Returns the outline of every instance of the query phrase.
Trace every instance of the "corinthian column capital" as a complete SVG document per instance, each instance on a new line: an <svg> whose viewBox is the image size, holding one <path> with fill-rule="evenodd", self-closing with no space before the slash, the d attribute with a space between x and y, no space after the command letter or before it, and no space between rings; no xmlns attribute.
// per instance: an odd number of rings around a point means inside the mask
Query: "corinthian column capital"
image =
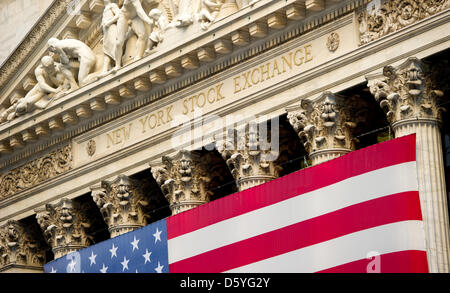
<svg viewBox="0 0 450 293"><path fill-rule="evenodd" d="M208 164L214 164L212 157L207 155L201 156L195 152L182 150L173 156L166 156L162 157L161 162L155 162L150 164L152 174L170 205L173 215L195 207L210 201L213 192L209 190L213 175L208 169Z"/></svg>
<svg viewBox="0 0 450 293"><path fill-rule="evenodd" d="M398 122L405 121L409 119L424 119L441 120L442 112L445 110L439 106L440 101L443 96L443 92L435 87L434 78L426 65L416 58L410 58L398 67L386 66L383 70L382 75L372 77L368 77L368 85L371 93L386 113L388 121L395 127Z"/></svg>
<svg viewBox="0 0 450 293"><path fill-rule="evenodd" d="M19 268L27 270L33 270L42 271L42 267L45 262L45 252L46 246L40 234L39 228L32 225L26 225L18 221L10 220L7 223L0 227L0 271L7 270L10 268Z"/></svg>
<svg viewBox="0 0 450 293"><path fill-rule="evenodd" d="M93 238L90 231L92 224L89 207L88 205L71 199L64 198L55 204L47 204L42 208L36 210L36 217L47 242L52 248L55 258L59 258L67 254L86 247L93 244Z"/></svg>
<svg viewBox="0 0 450 293"><path fill-rule="evenodd" d="M222 156L226 163L237 184L240 191L247 189L272 180L278 178L282 169L277 160L280 152L280 141L279 130L278 126L274 132L272 128L261 128L267 124L257 124L247 123L241 127L234 129L229 129L225 137L216 137L216 148Z"/></svg>
<svg viewBox="0 0 450 293"><path fill-rule="evenodd" d="M356 101L356 97L346 97L329 92L324 92L317 100L302 100L299 106L292 107L287 109L289 122L297 133L304 145L305 149L309 154L312 160L314 165L347 153L355 149L355 140L353 133L358 123L362 122L362 118L359 113L364 105L362 101Z"/></svg>
<svg viewBox="0 0 450 293"><path fill-rule="evenodd" d="M148 217L147 210L150 205L146 192L148 183L140 180L136 180L124 175L120 175L111 181L102 181L101 184L91 187L91 194L104 219L108 226L112 238L122 234L135 230L146 225Z"/></svg>

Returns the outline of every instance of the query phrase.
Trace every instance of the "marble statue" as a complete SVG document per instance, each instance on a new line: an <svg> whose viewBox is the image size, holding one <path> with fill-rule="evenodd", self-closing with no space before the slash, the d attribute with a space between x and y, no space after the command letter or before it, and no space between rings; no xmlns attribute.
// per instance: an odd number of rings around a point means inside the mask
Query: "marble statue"
<svg viewBox="0 0 450 293"><path fill-rule="evenodd" d="M81 87L85 85L96 80L97 76L95 74L91 74L91 72L94 68L96 63L96 57L92 50L88 46L82 42L78 40L72 39L67 39L61 40L54 38L50 38L47 43L49 51L56 53L60 56L61 63L65 65L69 65L70 59L74 59L78 60L79 64L78 79L78 83Z"/></svg>
<svg viewBox="0 0 450 293"><path fill-rule="evenodd" d="M150 34L149 39L148 48L145 53L147 53L156 46L163 41L164 37L164 34L168 28L173 27L173 24L169 23L169 21L167 17L163 14L161 10L160 10L156 8L150 11L149 14L150 20L151 18L154 23L153 29Z"/></svg>
<svg viewBox="0 0 450 293"><path fill-rule="evenodd" d="M115 68L116 70L122 66L122 60L124 45L127 39L127 36L130 30L136 34L137 38L136 46L137 48L137 53L134 60L142 59L147 45L147 39L149 34L148 25L152 32L153 24L152 20L148 17L141 4L140 0L125 0L119 14L117 22L117 36L115 44L115 52L114 57L116 63Z"/></svg>
<svg viewBox="0 0 450 293"><path fill-rule="evenodd" d="M211 23L214 22L220 11L220 9L224 3L224 0L202 0L202 6L198 17L200 24L201 22L201 27L203 30L207 30Z"/></svg>
<svg viewBox="0 0 450 293"><path fill-rule="evenodd" d="M201 4L201 0L170 0L170 6L175 16L173 21L176 27L186 27L190 25L194 22L194 18L200 10Z"/></svg>
<svg viewBox="0 0 450 293"><path fill-rule="evenodd" d="M47 107L50 102L63 96L79 88L72 73L69 68L60 63L55 62L51 56L44 56L41 60L40 65L35 70L35 75L37 83L27 94L26 96L18 100L0 115L0 122L8 121L12 120L16 117L32 111L34 108L43 109Z"/></svg>
<svg viewBox="0 0 450 293"><path fill-rule="evenodd" d="M120 9L116 3L114 3L110 0L104 0L105 7L103 13L102 19L103 37L103 49L104 57L103 68L102 72L99 76L99 78L105 76L111 72L111 64L114 60L115 63L115 45L117 37L117 22L119 18L120 13Z"/></svg>
<svg viewBox="0 0 450 293"><path fill-rule="evenodd" d="M176 26L181 27L189 26L189 25L193 23L194 19L193 16L193 10L192 4L190 0L179 0L178 5L178 13L176 17Z"/></svg>

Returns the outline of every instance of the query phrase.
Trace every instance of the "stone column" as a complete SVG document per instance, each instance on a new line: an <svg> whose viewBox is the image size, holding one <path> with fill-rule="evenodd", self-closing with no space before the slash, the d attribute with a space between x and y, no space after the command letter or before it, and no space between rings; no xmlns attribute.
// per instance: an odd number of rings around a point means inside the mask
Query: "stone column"
<svg viewBox="0 0 450 293"><path fill-rule="evenodd" d="M0 227L0 272L10 272L14 273L33 272L43 272L43 266L45 262L45 252L46 246L40 234L39 227L30 226L14 220L7 221L7 223Z"/></svg>
<svg viewBox="0 0 450 293"><path fill-rule="evenodd" d="M99 185L90 187L92 191L91 195L100 210L103 217L108 226L111 237L115 237L120 235L140 228L147 225L147 209L149 202L146 194L147 186L144 182L130 178L124 175L120 175L112 181L102 181Z"/></svg>
<svg viewBox="0 0 450 293"><path fill-rule="evenodd" d="M89 246L93 244L93 238L89 231L92 224L88 205L71 199L64 198L55 204L48 204L44 207L36 210L36 218L44 234L46 241L52 248L55 259L59 258L70 253Z"/></svg>
<svg viewBox="0 0 450 293"><path fill-rule="evenodd" d="M369 80L369 89L386 114L396 136L399 137L415 133L417 145L417 161L418 181L425 232L428 260L430 272L449 273L449 222L441 137L440 129L442 109L438 106L443 96L443 92L435 88L435 80L431 75L436 73L431 71L418 58L410 58L405 62L396 68L389 66L384 68L383 75ZM440 80L446 76L439 76Z"/></svg>
<svg viewBox="0 0 450 293"><path fill-rule="evenodd" d="M362 120L361 109L365 109L363 101L357 101L357 97L345 97L329 92L324 92L319 98L314 101L306 99L301 101L301 105L287 108L289 122L297 133L301 140L312 161L312 165L316 165L333 159L351 152L355 149L355 140L353 133L357 125Z"/></svg>
<svg viewBox="0 0 450 293"><path fill-rule="evenodd" d="M214 163L210 161L210 156L201 156L197 153L185 150L181 150L175 155L171 157L167 156L162 157L162 162L151 163L151 171L153 176L160 187L164 195L168 201L173 215L177 214L196 207L205 203L209 202L213 193L210 189L210 184L214 175L208 169L208 163Z"/></svg>
<svg viewBox="0 0 450 293"><path fill-rule="evenodd" d="M267 131L260 131L258 124L247 124L239 129L230 129L225 137L216 138L216 148L222 156L235 180L240 191L242 191L278 178L282 169L277 160L280 152L279 134L274 138L278 141L275 142L276 149L271 149L272 129L267 129ZM259 133L264 133L266 137L262 137Z"/></svg>

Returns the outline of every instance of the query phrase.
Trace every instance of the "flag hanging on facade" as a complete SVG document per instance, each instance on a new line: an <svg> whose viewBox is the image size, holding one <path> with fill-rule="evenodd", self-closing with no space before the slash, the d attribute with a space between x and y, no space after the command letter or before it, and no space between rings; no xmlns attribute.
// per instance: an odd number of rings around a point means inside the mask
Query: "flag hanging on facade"
<svg viewBox="0 0 450 293"><path fill-rule="evenodd" d="M70 273L74 272L137 273L185 273L198 272L205 273L228 272L270 273L323 272L428 272L424 233L417 182L415 134L368 147L314 167L308 168L256 187L234 194L157 222L140 229L97 244L48 263L44 267L45 272Z"/></svg>

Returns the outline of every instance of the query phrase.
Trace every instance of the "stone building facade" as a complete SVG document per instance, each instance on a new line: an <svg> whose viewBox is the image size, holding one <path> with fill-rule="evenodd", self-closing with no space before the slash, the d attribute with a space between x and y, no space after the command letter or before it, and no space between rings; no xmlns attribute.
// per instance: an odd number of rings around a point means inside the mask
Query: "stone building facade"
<svg viewBox="0 0 450 293"><path fill-rule="evenodd" d="M448 203L450 124L445 112L450 108L449 90L450 0L372 0L118 0L56 0L0 68L0 272L40 272L44 263L85 247L139 228L170 215L182 212L218 198L259 185L294 171L316 165L378 142L413 133L417 134L417 167L429 267L430 272L449 272L450 249Z"/></svg>

